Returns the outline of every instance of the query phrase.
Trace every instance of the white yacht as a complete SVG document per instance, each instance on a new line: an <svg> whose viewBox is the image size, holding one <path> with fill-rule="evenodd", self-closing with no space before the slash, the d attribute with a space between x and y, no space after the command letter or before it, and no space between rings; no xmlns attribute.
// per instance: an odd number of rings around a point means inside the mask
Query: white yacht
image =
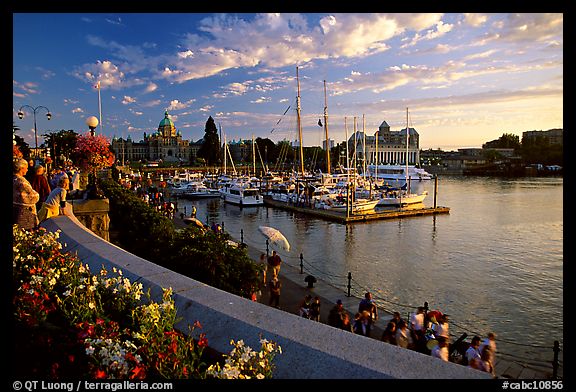
<svg viewBox="0 0 576 392"><path fill-rule="evenodd" d="M219 197L220 194L218 190L207 187L203 182L195 181L190 181L192 182L184 183L179 186L171 187L171 194L178 197L194 199L195 198L200 198Z"/></svg>
<svg viewBox="0 0 576 392"><path fill-rule="evenodd" d="M379 180L387 181L395 183L404 183L407 179L411 181L417 181L430 180L434 177L424 170L413 165L409 165L407 166L399 164L383 164L377 165L367 165L367 171L370 176Z"/></svg>
<svg viewBox="0 0 576 392"><path fill-rule="evenodd" d="M225 185L219 189L220 197L227 203L238 205L242 207L259 206L265 204L259 189L248 182L236 181Z"/></svg>

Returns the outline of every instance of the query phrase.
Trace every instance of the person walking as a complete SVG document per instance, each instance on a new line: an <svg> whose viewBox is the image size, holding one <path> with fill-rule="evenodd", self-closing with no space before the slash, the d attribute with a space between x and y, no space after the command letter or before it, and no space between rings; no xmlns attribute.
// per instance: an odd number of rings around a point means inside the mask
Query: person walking
<svg viewBox="0 0 576 392"><path fill-rule="evenodd" d="M13 224L18 224L22 229L31 230L37 226L39 222L37 216L36 204L39 200L40 194L33 189L30 183L25 177L29 164L25 159L18 158L13 161Z"/></svg>
<svg viewBox="0 0 576 392"><path fill-rule="evenodd" d="M64 214L64 209L66 201L67 192L69 188L69 183L70 181L68 177L60 177L58 185L55 189L51 191L45 202L42 205L38 213L38 218L40 222L52 217Z"/></svg>
<svg viewBox="0 0 576 392"><path fill-rule="evenodd" d="M261 268L261 283L264 287L266 285L267 279L267 263L265 262L266 258L266 255L263 253L261 253L259 259L259 265Z"/></svg>
<svg viewBox="0 0 576 392"><path fill-rule="evenodd" d="M410 331L412 340L415 347L417 351L422 351L425 347L425 327L424 322L425 318L424 311L424 307L418 307L416 313L411 316L410 323Z"/></svg>
<svg viewBox="0 0 576 392"><path fill-rule="evenodd" d="M431 351L431 356L442 360L448 362L449 360L448 341L444 336L443 338L442 336L437 339L438 343Z"/></svg>
<svg viewBox="0 0 576 392"><path fill-rule="evenodd" d="M494 376L494 371L496 347L496 334L493 332L489 332L486 337L482 342L479 348L481 354L489 348L487 356L487 361L489 361L492 369L492 373Z"/></svg>
<svg viewBox="0 0 576 392"><path fill-rule="evenodd" d="M268 265L270 268L268 269L268 273L269 277L276 278L278 278L282 261L280 257L274 249L271 256L268 259Z"/></svg>
<svg viewBox="0 0 576 392"><path fill-rule="evenodd" d="M371 330L373 325L378 319L378 312L377 307L374 301L370 292L365 292L365 298L360 301L358 309L358 313L363 314L363 322L366 326L366 331L365 335L370 337Z"/></svg>
<svg viewBox="0 0 576 392"><path fill-rule="evenodd" d="M51 189L46 175L44 166L38 164L34 169L34 174L31 178L30 184L35 191L39 193L39 200L36 204L37 212L41 208L42 204L46 199L50 193Z"/></svg>
<svg viewBox="0 0 576 392"><path fill-rule="evenodd" d="M320 311L321 305L319 296L315 296L310 306L310 319L316 321L320 322Z"/></svg>
<svg viewBox="0 0 576 392"><path fill-rule="evenodd" d="M413 343L411 340L410 333L407 327L407 323L403 320L402 319L396 329L396 333L395 337L396 345L400 347L407 348L411 347Z"/></svg>
<svg viewBox="0 0 576 392"><path fill-rule="evenodd" d="M397 324L394 319L391 319L388 323L382 335L381 340L390 344L396 345L395 335L396 335Z"/></svg>
<svg viewBox="0 0 576 392"><path fill-rule="evenodd" d="M300 316L306 318L310 318L310 309L312 302L312 296L308 293L301 302L300 302L298 311Z"/></svg>
<svg viewBox="0 0 576 392"><path fill-rule="evenodd" d="M466 350L464 358L466 364L470 367L476 368L481 357L479 349L481 340L480 336L475 335L472 339L469 348Z"/></svg>
<svg viewBox="0 0 576 392"><path fill-rule="evenodd" d="M269 283L270 298L269 299L269 305L277 308L280 309L280 305L281 283L279 279L277 278L273 278Z"/></svg>
<svg viewBox="0 0 576 392"><path fill-rule="evenodd" d="M343 329L344 314L347 314L340 299L338 299L335 305L330 309L328 317L328 325L338 328Z"/></svg>

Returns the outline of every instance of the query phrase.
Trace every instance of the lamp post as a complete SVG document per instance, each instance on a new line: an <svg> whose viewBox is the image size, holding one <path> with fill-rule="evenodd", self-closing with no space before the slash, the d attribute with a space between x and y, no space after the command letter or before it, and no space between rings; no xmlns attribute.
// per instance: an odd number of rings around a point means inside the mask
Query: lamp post
<svg viewBox="0 0 576 392"><path fill-rule="evenodd" d="M94 136L95 134L95 129L98 125L99 121L98 120L95 116L91 116L86 119L86 123L88 126L90 130L91 136Z"/></svg>
<svg viewBox="0 0 576 392"><path fill-rule="evenodd" d="M24 105L19 108L18 115L19 119L23 119L24 117L24 112L21 110L24 108L28 108L32 110L33 112L34 123L35 141L35 155L39 154L38 153L38 148L37 129L36 114L37 110L41 109L45 109L47 112L46 116L48 120L51 120L51 115L50 111L47 107L43 106L31 107L33 106L28 105Z"/></svg>

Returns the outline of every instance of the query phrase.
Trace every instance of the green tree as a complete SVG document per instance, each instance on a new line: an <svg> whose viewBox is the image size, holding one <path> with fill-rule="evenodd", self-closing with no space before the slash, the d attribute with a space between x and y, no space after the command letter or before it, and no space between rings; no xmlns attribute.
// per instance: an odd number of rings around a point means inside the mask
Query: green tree
<svg viewBox="0 0 576 392"><path fill-rule="evenodd" d="M516 150L520 150L521 146L520 140L519 136L514 134L504 133L500 138L492 141L487 142L481 147L486 148L513 148Z"/></svg>
<svg viewBox="0 0 576 392"><path fill-rule="evenodd" d="M53 157L56 164L65 159L70 159L72 152L76 146L76 142L79 134L73 130L63 130L63 129L57 132L49 132L42 135L45 140L44 144L48 147Z"/></svg>
<svg viewBox="0 0 576 392"><path fill-rule="evenodd" d="M18 135L14 134L14 140L20 151L23 155L25 159L31 156L31 150L28 143L25 142L23 138Z"/></svg>
<svg viewBox="0 0 576 392"><path fill-rule="evenodd" d="M273 141L268 138L261 138L259 137L254 140L257 146L256 157L256 162L260 164L260 157L266 166L267 165L270 169L270 163L274 162L278 159L277 146Z"/></svg>
<svg viewBox="0 0 576 392"><path fill-rule="evenodd" d="M217 128L214 121L212 117L210 116L206 123L205 128L205 134L202 145L197 154L199 158L204 158L208 165L215 165L221 163L221 152L220 141Z"/></svg>

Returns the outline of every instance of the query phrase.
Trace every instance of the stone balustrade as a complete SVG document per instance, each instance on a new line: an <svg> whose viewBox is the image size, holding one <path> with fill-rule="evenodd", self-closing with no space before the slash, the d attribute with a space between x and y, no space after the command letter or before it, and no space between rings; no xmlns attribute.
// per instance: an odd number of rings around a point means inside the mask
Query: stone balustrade
<svg viewBox="0 0 576 392"><path fill-rule="evenodd" d="M89 230L73 215L72 207L69 203L66 210L69 216L58 216L43 222L42 226L51 231L61 230L60 240L63 244L63 251L76 253L82 262L89 265L92 273L98 273L103 265L110 273L113 267L121 269L124 276L134 282L141 282L145 291L150 290L153 300L161 302L162 288L172 288L178 315L183 320L176 326L183 331L187 331L187 326L199 321L203 326L202 330L195 329L193 333L206 333L211 349L227 354L232 348L229 341L243 339L245 343L256 350L260 349L259 336L278 342L282 349L282 354L276 355L274 377L280 379L490 379L489 374L435 358L309 320L220 290L179 274L134 255L106 241Z"/></svg>

